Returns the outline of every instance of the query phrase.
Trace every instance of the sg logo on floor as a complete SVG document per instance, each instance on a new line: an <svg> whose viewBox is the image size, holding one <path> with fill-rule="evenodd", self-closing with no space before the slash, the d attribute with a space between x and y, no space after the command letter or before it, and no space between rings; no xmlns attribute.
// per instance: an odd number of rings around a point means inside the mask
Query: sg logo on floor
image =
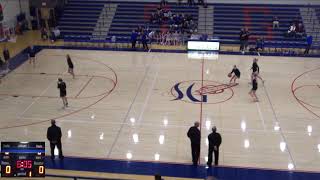
<svg viewBox="0 0 320 180"><path fill-rule="evenodd" d="M228 101L229 100L233 97L234 93L231 87L235 86L238 84L230 85L224 84L213 81L205 80L206 81L197 80L193 80L191 81L185 81L177 83L171 88L171 93L174 98L172 101L180 100L185 102L192 103L199 103L216 104Z"/></svg>

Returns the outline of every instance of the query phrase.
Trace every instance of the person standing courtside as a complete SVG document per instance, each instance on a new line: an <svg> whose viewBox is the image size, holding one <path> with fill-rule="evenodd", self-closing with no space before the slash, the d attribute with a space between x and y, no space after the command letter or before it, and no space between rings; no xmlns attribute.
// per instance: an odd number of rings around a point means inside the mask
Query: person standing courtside
<svg viewBox="0 0 320 180"><path fill-rule="evenodd" d="M60 78L58 80L57 87L60 91L60 96L63 102L63 106L64 104L63 108L68 107L67 95L66 87L66 83Z"/></svg>
<svg viewBox="0 0 320 180"><path fill-rule="evenodd" d="M190 127L188 131L187 136L190 138L191 144L192 157L193 165L197 165L198 163L199 158L200 154L200 146L201 134L199 129L198 129L200 124L198 123L200 122L196 122L195 121L194 126Z"/></svg>
<svg viewBox="0 0 320 180"><path fill-rule="evenodd" d="M207 165L210 166L212 165L212 153L214 153L215 159L215 165L218 165L219 157L219 146L221 145L222 141L221 135L215 131L217 131L217 128L215 126L212 128L212 132L208 137L209 145L208 156L208 160Z"/></svg>
<svg viewBox="0 0 320 180"><path fill-rule="evenodd" d="M64 158L62 151L62 147L61 138L62 137L61 128L57 126L55 120L51 120L51 125L47 130L47 139L48 139L50 143L51 155L51 157L52 161L55 157L54 154L54 150L56 145L59 151L59 158L62 159Z"/></svg>
<svg viewBox="0 0 320 180"><path fill-rule="evenodd" d="M9 66L10 54L8 49L5 45L3 52L3 56L5 61L7 71L9 68Z"/></svg>
<svg viewBox="0 0 320 180"><path fill-rule="evenodd" d="M35 50L33 45L30 45L28 49L29 60L29 64L33 64L33 67L35 67L35 63L36 59L35 54Z"/></svg>

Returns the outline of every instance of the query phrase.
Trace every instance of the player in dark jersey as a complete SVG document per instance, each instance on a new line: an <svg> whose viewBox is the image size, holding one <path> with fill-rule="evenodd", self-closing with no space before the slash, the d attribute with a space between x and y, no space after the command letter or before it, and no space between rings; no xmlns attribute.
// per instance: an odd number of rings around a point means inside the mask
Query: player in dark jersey
<svg viewBox="0 0 320 180"><path fill-rule="evenodd" d="M236 66L235 64L232 70L229 74L228 76L231 77L229 84L230 83L231 84L233 80L234 85L235 83L236 85L236 79L239 79L241 74L241 73L237 67Z"/></svg>
<svg viewBox="0 0 320 180"><path fill-rule="evenodd" d="M69 54L67 54L66 59L67 59L68 69L68 73L70 73L73 77L73 79L75 79L75 75L73 70L74 68L74 67L73 63Z"/></svg>
<svg viewBox="0 0 320 180"><path fill-rule="evenodd" d="M68 107L68 101L66 95L67 97L67 94L66 87L67 89L66 84L60 77L58 80L57 87L60 91L60 96L63 102L63 106L64 104L63 108Z"/></svg>
<svg viewBox="0 0 320 180"><path fill-rule="evenodd" d="M260 73L260 69L258 63L257 64L258 60L259 59L255 58L254 57L251 69L252 71L251 77L251 81L252 83L253 75L254 74L256 74L257 79L258 77L264 84L264 81L259 74Z"/></svg>
<svg viewBox="0 0 320 180"><path fill-rule="evenodd" d="M252 74L252 88L249 93L251 97L252 97L254 102L258 102L258 99L256 95L256 91L258 88L258 78L257 80L258 76L258 73L256 72Z"/></svg>
<svg viewBox="0 0 320 180"><path fill-rule="evenodd" d="M35 54L35 50L33 46L32 45L28 47L30 48L27 50L29 50L28 55L29 53L29 62L31 65L32 63L35 68L35 60L36 62Z"/></svg>

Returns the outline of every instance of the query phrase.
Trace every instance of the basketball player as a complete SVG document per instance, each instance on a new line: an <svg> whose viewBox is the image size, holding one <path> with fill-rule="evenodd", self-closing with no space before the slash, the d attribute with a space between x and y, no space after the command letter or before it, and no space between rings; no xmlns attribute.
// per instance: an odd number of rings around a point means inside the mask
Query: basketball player
<svg viewBox="0 0 320 180"><path fill-rule="evenodd" d="M258 73L256 72L254 73L253 73L251 78L252 80L252 88L250 92L249 93L251 97L252 97L254 102L258 102L259 101L256 95L256 91L258 88L258 81L257 83Z"/></svg>
<svg viewBox="0 0 320 180"><path fill-rule="evenodd" d="M73 70L74 68L74 66L69 54L68 53L66 57L67 59L68 69L68 73L70 73L73 77L73 79L75 79L75 75Z"/></svg>
<svg viewBox="0 0 320 180"><path fill-rule="evenodd" d="M258 77L264 84L264 80L260 77L262 76L259 76L260 69L258 63L257 65L258 59L256 58L254 58L253 61L251 69L252 69L251 80L252 83L253 74L256 74L257 79Z"/></svg>
<svg viewBox="0 0 320 180"><path fill-rule="evenodd" d="M228 75L230 77L231 77L229 84L230 83L231 84L233 80L233 84L236 84L236 80L240 78L241 73L237 67L236 66L235 64L232 70Z"/></svg>
<svg viewBox="0 0 320 180"><path fill-rule="evenodd" d="M60 91L60 96L63 102L63 106L64 104L63 108L68 107L68 103L66 95L67 95L66 87L66 83L60 78L58 80L57 87Z"/></svg>
<svg viewBox="0 0 320 180"><path fill-rule="evenodd" d="M35 55L35 51L33 46L31 45L29 48L29 64L33 64L34 68L35 66L35 59L36 61Z"/></svg>

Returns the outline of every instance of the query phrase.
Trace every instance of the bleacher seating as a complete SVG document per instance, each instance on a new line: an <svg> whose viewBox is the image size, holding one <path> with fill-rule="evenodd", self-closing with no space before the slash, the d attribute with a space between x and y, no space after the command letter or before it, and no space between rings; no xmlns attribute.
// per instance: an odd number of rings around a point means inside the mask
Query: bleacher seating
<svg viewBox="0 0 320 180"><path fill-rule="evenodd" d="M126 39L130 38L131 33L133 29L135 29L139 26L144 26L148 24L148 27L152 30L160 30L165 31L169 29L169 26L166 24L158 25L160 24L150 24L150 17L153 12L155 12L160 3L137 3L123 2L118 4L117 10L113 19L108 35L109 37L114 36L118 38L122 38ZM198 7L194 6L195 7L183 6L178 6L174 3L170 3L164 7L170 10L174 14L191 14L196 23L198 18Z"/></svg>
<svg viewBox="0 0 320 180"><path fill-rule="evenodd" d="M244 27L248 27L250 33L252 34L249 41L249 44L254 44L257 37L264 37L266 42L266 46L280 46L284 48L300 47L304 47L305 42L305 38L296 39L284 37L284 34L288 29L293 20L297 18L302 21L298 7L292 7L284 5L256 5L234 4L215 4L214 7L214 35L220 38L224 44L239 44L239 37L240 29ZM280 21L280 29L272 29L272 20L274 16L278 17Z"/></svg>
<svg viewBox="0 0 320 180"><path fill-rule="evenodd" d="M130 38L131 32L139 26L147 26L153 30L160 30L165 31L169 29L168 24L151 24L150 19L151 13L155 12L160 3L152 2L137 2L119 1L115 2L103 0L94 0L90 1L84 0L69 0L62 17L59 23L59 27L66 42L72 42L76 41L81 43L88 41L98 43L110 42L111 36L117 36L117 43L128 43ZM265 37L265 47L286 48L301 48L305 47L305 38L301 38L297 39L284 37L284 34L288 29L292 21L297 18L301 21L301 16L299 11L299 7L295 6L279 5L261 5L229 4L209 4L209 6L214 6L214 24L213 29L215 37L219 37L223 44L239 44L239 33L241 28L248 27L252 35L249 41L251 45L254 44L257 37ZM117 3L117 8L110 27L108 31L108 37L104 40L93 40L92 35L101 11L106 3ZM177 5L176 3L168 3L165 8L170 9L173 14L191 14L196 23L198 23L198 18L199 10L198 6ZM280 20L280 29L272 29L272 20L273 16L277 16Z"/></svg>
<svg viewBox="0 0 320 180"><path fill-rule="evenodd" d="M87 39L91 36L93 31L95 27L101 11L104 6L105 2L103 1L93 1L95 0L90 1L72 0L68 0L68 2L64 10L62 17L59 22L58 26L61 31L61 35L66 39L76 37L83 39Z"/></svg>

